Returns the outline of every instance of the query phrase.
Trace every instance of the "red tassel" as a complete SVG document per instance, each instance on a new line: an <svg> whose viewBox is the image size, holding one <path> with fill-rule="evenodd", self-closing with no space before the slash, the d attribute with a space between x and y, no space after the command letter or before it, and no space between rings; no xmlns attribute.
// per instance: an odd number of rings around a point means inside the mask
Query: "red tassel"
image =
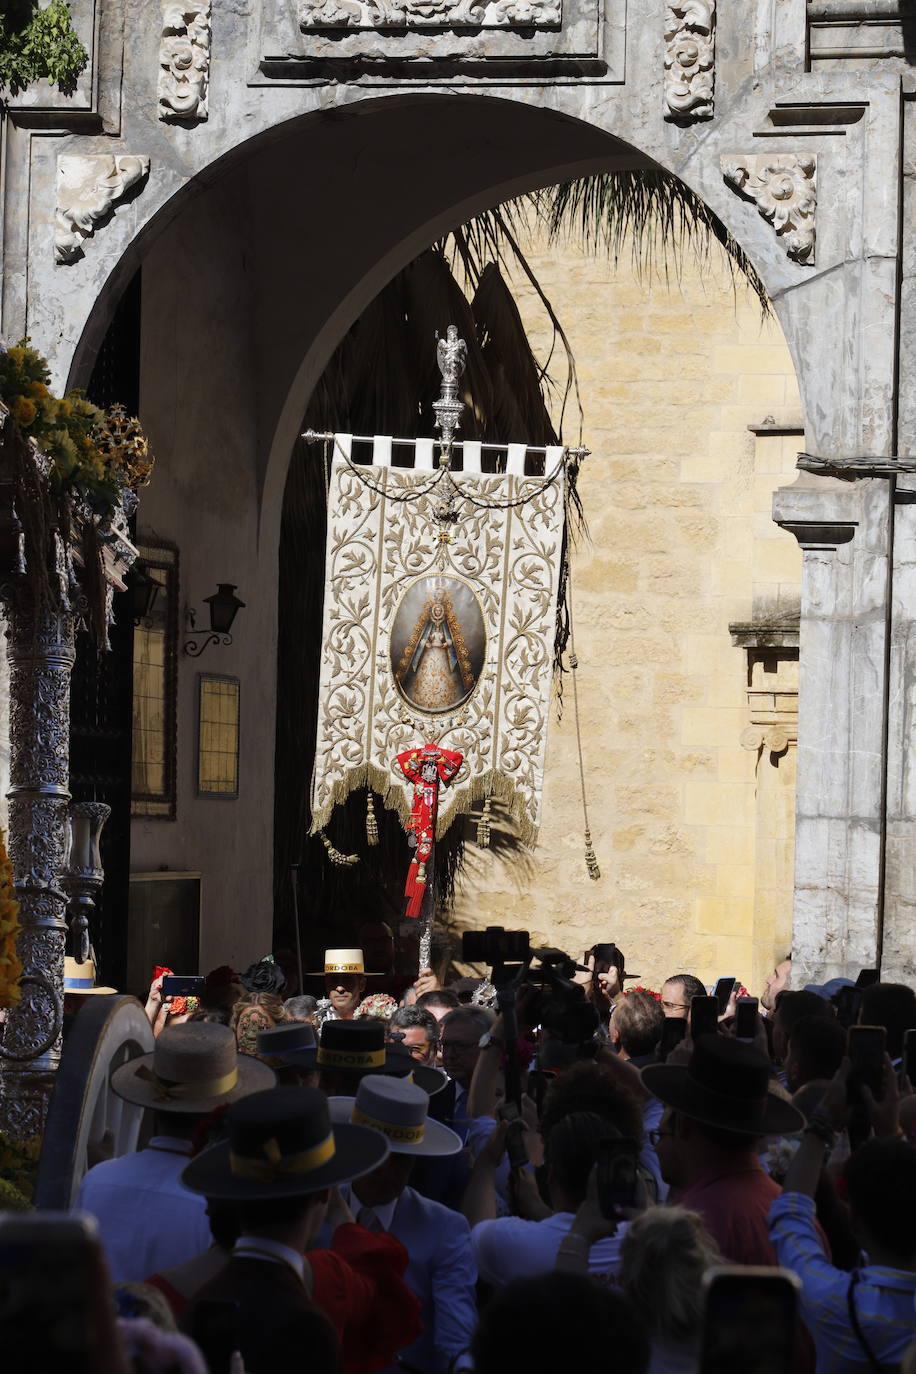
<svg viewBox="0 0 916 1374"><path fill-rule="evenodd" d="M405 896L407 903L405 913L406 917L413 919L419 918L423 900L426 891L425 870L425 864L421 865L415 859L410 865L405 886ZM421 867L423 868L423 877L419 876Z"/></svg>

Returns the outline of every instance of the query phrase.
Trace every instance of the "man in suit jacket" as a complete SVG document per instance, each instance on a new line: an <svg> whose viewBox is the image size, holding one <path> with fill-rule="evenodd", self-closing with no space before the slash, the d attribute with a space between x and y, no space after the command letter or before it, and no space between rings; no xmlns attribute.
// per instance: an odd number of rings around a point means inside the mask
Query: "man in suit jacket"
<svg viewBox="0 0 916 1374"><path fill-rule="evenodd" d="M445 1374L454 1364L461 1369L477 1319L475 1291L477 1272L471 1249L469 1225L461 1215L417 1193L408 1183L416 1158L441 1158L461 1152L461 1140L451 1129L427 1118L429 1099L424 1091L406 1080L371 1076L362 1079L355 1098L332 1098L329 1103L333 1121L369 1124L387 1138L391 1152L380 1167L354 1181L351 1187L351 1207L359 1223L372 1231L384 1230L396 1236L408 1250L409 1260L404 1279L422 1303L423 1336L399 1353L398 1369L416 1374Z"/></svg>
<svg viewBox="0 0 916 1374"><path fill-rule="evenodd" d="M261 1253L237 1248L222 1271L198 1291L182 1317L182 1328L198 1342L211 1368L218 1369L217 1351L222 1323L209 1305L216 1301L234 1305L237 1312L238 1347L243 1357L246 1374L277 1374L278 1370L296 1371L296 1361L311 1374L336 1374L338 1367L337 1339L329 1319L313 1304L303 1280L302 1245L309 1242L316 1204L311 1198L295 1217L287 1217L282 1227L289 1243L280 1243ZM249 1244L255 1238L250 1234L241 1237L240 1245ZM234 1321L231 1310L227 1308L229 1329Z"/></svg>
<svg viewBox="0 0 916 1374"><path fill-rule="evenodd" d="M316 1089L285 1085L244 1098L228 1112L228 1138L200 1154L184 1169L183 1185L210 1198L237 1203L243 1230L224 1269L200 1289L182 1316L182 1328L196 1339L212 1369L223 1369L233 1346L241 1352L247 1374L275 1374L279 1371L337 1374L338 1342L330 1322L311 1300L311 1276L303 1255L324 1221L329 1189L377 1167L388 1156L388 1143L381 1134L362 1125L343 1124L332 1130L326 1098ZM207 1305L215 1302L229 1304L223 1311Z"/></svg>

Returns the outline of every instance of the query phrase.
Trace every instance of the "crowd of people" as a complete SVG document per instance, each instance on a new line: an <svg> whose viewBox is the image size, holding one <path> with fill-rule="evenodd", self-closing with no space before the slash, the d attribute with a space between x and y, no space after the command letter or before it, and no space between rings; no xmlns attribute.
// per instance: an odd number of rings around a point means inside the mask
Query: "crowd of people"
<svg viewBox="0 0 916 1374"><path fill-rule="evenodd" d="M153 1050L114 1069L112 1092L150 1112L156 1127L139 1150L95 1163L82 1180L74 1209L93 1215L116 1297L125 1369L372 1374L377 1371L553 1374L572 1358L620 1374L682 1374L725 1370L829 1374L916 1369L916 1103L903 1058L916 1024L916 992L899 984L793 986L791 959L775 968L755 1006L738 986L716 1004L710 1026L708 989L689 973L673 973L657 991L635 986L616 945L597 944L581 959L441 985L430 969L411 981L384 971L391 933L374 927L372 960L359 946L325 951L323 998L306 996L280 955L237 974L225 967L210 974L193 1003L164 1000L159 970L146 1005L156 1036ZM852 1050L857 1027L872 1027L873 1072L865 1073Z"/></svg>

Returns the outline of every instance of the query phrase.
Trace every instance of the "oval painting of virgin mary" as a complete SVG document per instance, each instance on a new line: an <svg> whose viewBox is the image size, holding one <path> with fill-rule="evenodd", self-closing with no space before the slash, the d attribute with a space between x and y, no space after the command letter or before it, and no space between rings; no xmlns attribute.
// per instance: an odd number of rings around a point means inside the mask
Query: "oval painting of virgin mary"
<svg viewBox="0 0 916 1374"><path fill-rule="evenodd" d="M390 641L391 668L398 688L411 707L424 712L437 713L451 710L467 700L475 688L484 663L486 648L486 635L482 611L474 593L465 582L450 576L435 576L420 579L407 588L395 612Z"/></svg>

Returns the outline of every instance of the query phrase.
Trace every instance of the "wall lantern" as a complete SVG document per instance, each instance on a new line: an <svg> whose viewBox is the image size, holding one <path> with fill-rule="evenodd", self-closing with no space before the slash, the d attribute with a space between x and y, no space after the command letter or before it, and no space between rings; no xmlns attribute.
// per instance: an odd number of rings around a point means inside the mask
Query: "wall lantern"
<svg viewBox="0 0 916 1374"><path fill-rule="evenodd" d="M150 576L147 565L142 559L137 559L127 576L127 581L129 586L132 618L135 626L145 623L148 625L161 585L154 577Z"/></svg>
<svg viewBox="0 0 916 1374"><path fill-rule="evenodd" d="M239 609L245 608L245 603L235 596L235 584L219 583L217 593L203 600L209 606L210 632L202 641L197 637L186 640L182 648L186 654L197 658L209 644L232 645L230 630ZM197 631L196 620L196 613L193 608L187 608L186 615L188 628L199 636L203 631Z"/></svg>

